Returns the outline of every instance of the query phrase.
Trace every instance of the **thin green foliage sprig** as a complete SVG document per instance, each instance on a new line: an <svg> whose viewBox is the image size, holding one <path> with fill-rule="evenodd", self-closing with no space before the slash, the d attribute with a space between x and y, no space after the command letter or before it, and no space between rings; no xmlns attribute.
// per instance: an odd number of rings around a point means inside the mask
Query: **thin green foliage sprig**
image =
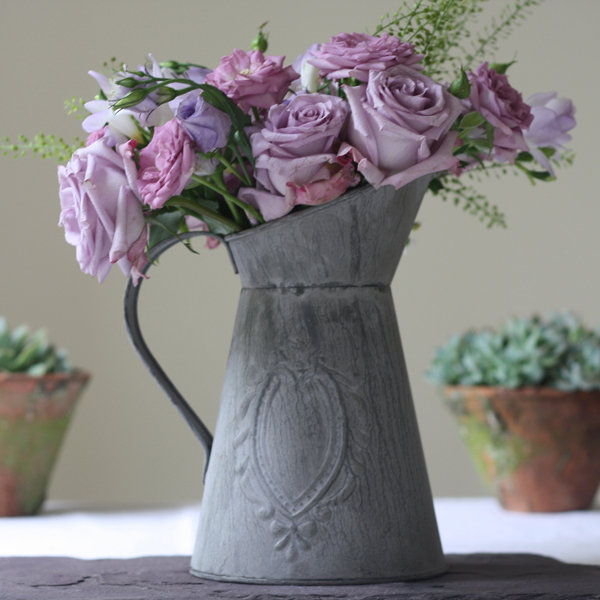
<svg viewBox="0 0 600 600"><path fill-rule="evenodd" d="M425 74L435 79L444 78L452 81L461 65L460 49L466 39L472 35L467 26L483 9L481 5L489 0L417 0L411 7L405 0L396 13L385 15L373 34L378 35L385 31L398 37L403 41L412 43L417 53L425 54L422 62Z"/></svg>
<svg viewBox="0 0 600 600"><path fill-rule="evenodd" d="M536 6L541 4L544 0L516 0L513 5L507 5L501 12L498 18L493 17L489 26L484 26L483 33L477 36L477 44L471 53L466 53L464 60L464 67L467 68L473 65L476 58L480 57L485 51L491 51L492 54L496 52L498 48L498 43L500 39L506 39L512 32L515 26L517 26L531 13L531 9Z"/></svg>
<svg viewBox="0 0 600 600"><path fill-rule="evenodd" d="M429 189L433 194L439 197L444 201L448 201L457 206L462 206L462 209L469 214L477 217L482 223L486 223L488 228L496 226L506 228L505 214L501 213L496 205L491 205L487 198L476 190L473 186L465 184L465 182L452 174L448 173L432 180Z"/></svg>
<svg viewBox="0 0 600 600"><path fill-rule="evenodd" d="M78 137L74 137L70 143L66 141L62 137L40 133L35 135L31 140L23 135L19 135L16 143L11 141L7 136L2 139L4 143L0 145L0 151L3 151L4 156L12 154L14 158L22 157L29 153L40 158L53 158L60 163L68 161L76 150L84 146L84 142Z"/></svg>
<svg viewBox="0 0 600 600"><path fill-rule="evenodd" d="M544 0L515 0L501 11L498 17L493 17L480 34L474 34L472 30L487 0L417 0L411 6L404 0L401 7L394 13L384 15L381 22L374 31L374 35L380 35L384 31L414 45L416 52L425 54L422 62L425 74L432 78L453 81L461 67L467 68L485 51L493 54L497 50L499 40L508 37L516 26L530 13L533 7L541 4ZM467 40L472 42L468 50Z"/></svg>
<svg viewBox="0 0 600 600"><path fill-rule="evenodd" d="M70 99L65 100L64 105L68 115L76 115L76 118L81 119L84 115L81 113L85 112L85 116L89 115L89 112L85 108L85 101L81 98L77 98L73 95Z"/></svg>
<svg viewBox="0 0 600 600"><path fill-rule="evenodd" d="M374 36L386 32L414 45L416 53L423 54L422 64L424 73L431 78L451 83L450 92L462 99L468 98L470 87L466 72L485 54L494 54L498 49L499 40L507 38L516 26L530 14L533 7L541 4L544 0L516 0L505 6L497 17L493 17L479 34L472 33L487 0L416 0L411 4L405 0L395 13L384 15L375 30ZM455 155L466 162L461 162L461 167L469 167L471 177L489 169L505 173L509 167L516 173L524 173L533 185L538 181L550 181L554 178L549 172L532 169L533 158L529 153L521 152L513 165L494 163L483 165L482 158L492 152L494 140L492 126L478 113L474 112L461 118L453 128L459 130L462 146L455 148ZM462 206L467 213L476 216L490 227L497 226L506 227L504 215L481 194L449 172L434 179L430 187L431 191L443 199ZM491 65L502 74L513 63ZM559 165L554 149L548 148L547 157ZM573 156L566 153L568 159L560 164L572 164ZM473 165L469 162L481 163Z"/></svg>

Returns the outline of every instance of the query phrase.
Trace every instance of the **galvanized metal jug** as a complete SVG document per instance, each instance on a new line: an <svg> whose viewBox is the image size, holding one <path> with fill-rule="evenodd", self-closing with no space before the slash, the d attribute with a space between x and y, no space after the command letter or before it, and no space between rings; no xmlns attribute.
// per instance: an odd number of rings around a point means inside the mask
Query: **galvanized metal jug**
<svg viewBox="0 0 600 600"><path fill-rule="evenodd" d="M191 572L200 577L228 581L280 584L345 584L415 579L435 576L446 571L390 287L429 180L426 176L396 191L388 186L375 190L370 186L350 191L336 200L222 239L243 284L214 439L169 380L144 344L139 328L136 309L138 290L129 283L125 299L126 321L131 340L149 369L204 444L208 461L197 541L191 563ZM153 250L155 258L178 240L168 239Z"/></svg>

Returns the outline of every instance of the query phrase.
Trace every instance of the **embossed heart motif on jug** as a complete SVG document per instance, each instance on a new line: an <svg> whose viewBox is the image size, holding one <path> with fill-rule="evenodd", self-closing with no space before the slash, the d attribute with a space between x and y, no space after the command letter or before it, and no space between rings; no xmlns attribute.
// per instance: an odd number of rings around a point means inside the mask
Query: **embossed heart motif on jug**
<svg viewBox="0 0 600 600"><path fill-rule="evenodd" d="M427 176L396 190L391 187L354 189L333 201L222 239L241 278L242 288L214 438L166 376L144 343L137 320L137 299L141 285L128 284L125 297L125 316L130 338L147 367L184 416L206 449L207 463L204 494L191 572L201 577L229 581L288 584L366 583L431 577L446 571L390 288L393 277L429 181ZM179 240L172 238L155 246L150 253L154 259ZM181 237L206 234L196 231Z"/></svg>

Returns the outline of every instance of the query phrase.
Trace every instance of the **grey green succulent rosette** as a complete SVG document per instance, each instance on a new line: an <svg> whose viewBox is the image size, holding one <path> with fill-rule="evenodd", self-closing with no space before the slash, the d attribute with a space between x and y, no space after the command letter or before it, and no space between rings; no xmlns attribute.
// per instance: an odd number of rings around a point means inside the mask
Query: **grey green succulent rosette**
<svg viewBox="0 0 600 600"><path fill-rule="evenodd" d="M70 372L74 371L67 359L67 352L63 349L57 349L49 343L46 330L41 329L31 334L27 325L22 325L11 331L5 319L0 316L0 373L24 373L31 376L40 377L50 373Z"/></svg>
<svg viewBox="0 0 600 600"><path fill-rule="evenodd" d="M497 329L470 330L461 335L455 335L444 345L437 349L426 376L429 381L441 385L484 386L514 389L529 386L554 388L565 391L585 391L600 390L600 327L593 330L586 327L577 316L569 312L559 314L551 313L546 317L535 315L529 318L511 318Z"/></svg>

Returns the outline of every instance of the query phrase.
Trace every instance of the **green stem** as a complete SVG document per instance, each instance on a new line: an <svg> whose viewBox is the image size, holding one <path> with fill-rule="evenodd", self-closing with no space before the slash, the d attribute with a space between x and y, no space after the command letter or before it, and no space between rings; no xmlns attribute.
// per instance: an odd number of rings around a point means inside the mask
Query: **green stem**
<svg viewBox="0 0 600 600"><path fill-rule="evenodd" d="M448 0L444 8L443 12L438 19L435 25L428 38L427 44L422 51L423 54L427 54L428 49L433 39L435 34L439 28L450 8L457 0Z"/></svg>
<svg viewBox="0 0 600 600"><path fill-rule="evenodd" d="M192 179L215 191L226 199L228 199L256 218L261 223L265 223L264 219L258 210L252 206L235 197L208 180L200 176L192 175Z"/></svg>
<svg viewBox="0 0 600 600"><path fill-rule="evenodd" d="M245 178L245 182L248 187L252 187L252 183L243 158L236 144L229 144L228 148L231 148L234 153L243 172Z"/></svg>
<svg viewBox="0 0 600 600"><path fill-rule="evenodd" d="M205 207L198 204L187 198L180 196L174 196L165 202L164 206L182 207L194 212L202 217L203 216L208 217L225 225L230 228L235 232L241 231L242 228L235 222Z"/></svg>
<svg viewBox="0 0 600 600"><path fill-rule="evenodd" d="M226 197L225 196L225 200L236 222L241 225L242 221L241 216L237 207L231 200ZM216 181L221 189L226 189L226 185L224 181L222 169L215 172L212 176Z"/></svg>
<svg viewBox="0 0 600 600"><path fill-rule="evenodd" d="M485 39L482 39L479 46L464 66L465 70L469 67L477 56L482 53L486 46L493 40L494 40L503 28L511 24L517 17L519 13L525 10L530 6L535 6L538 2L535 0L529 2L525 0L522 5L516 4L514 9Z"/></svg>
<svg viewBox="0 0 600 600"><path fill-rule="evenodd" d="M243 183L249 187L251 187L251 183L247 177L247 172L242 175L240 174L232 163L225 158L220 152L216 156L219 161L225 166L227 170L238 178Z"/></svg>
<svg viewBox="0 0 600 600"><path fill-rule="evenodd" d="M413 7L406 23L400 34L399 38L404 41L404 36L406 32L412 21L413 17L420 13L419 12L418 10L421 5L423 1L424 0L418 0L417 4Z"/></svg>

